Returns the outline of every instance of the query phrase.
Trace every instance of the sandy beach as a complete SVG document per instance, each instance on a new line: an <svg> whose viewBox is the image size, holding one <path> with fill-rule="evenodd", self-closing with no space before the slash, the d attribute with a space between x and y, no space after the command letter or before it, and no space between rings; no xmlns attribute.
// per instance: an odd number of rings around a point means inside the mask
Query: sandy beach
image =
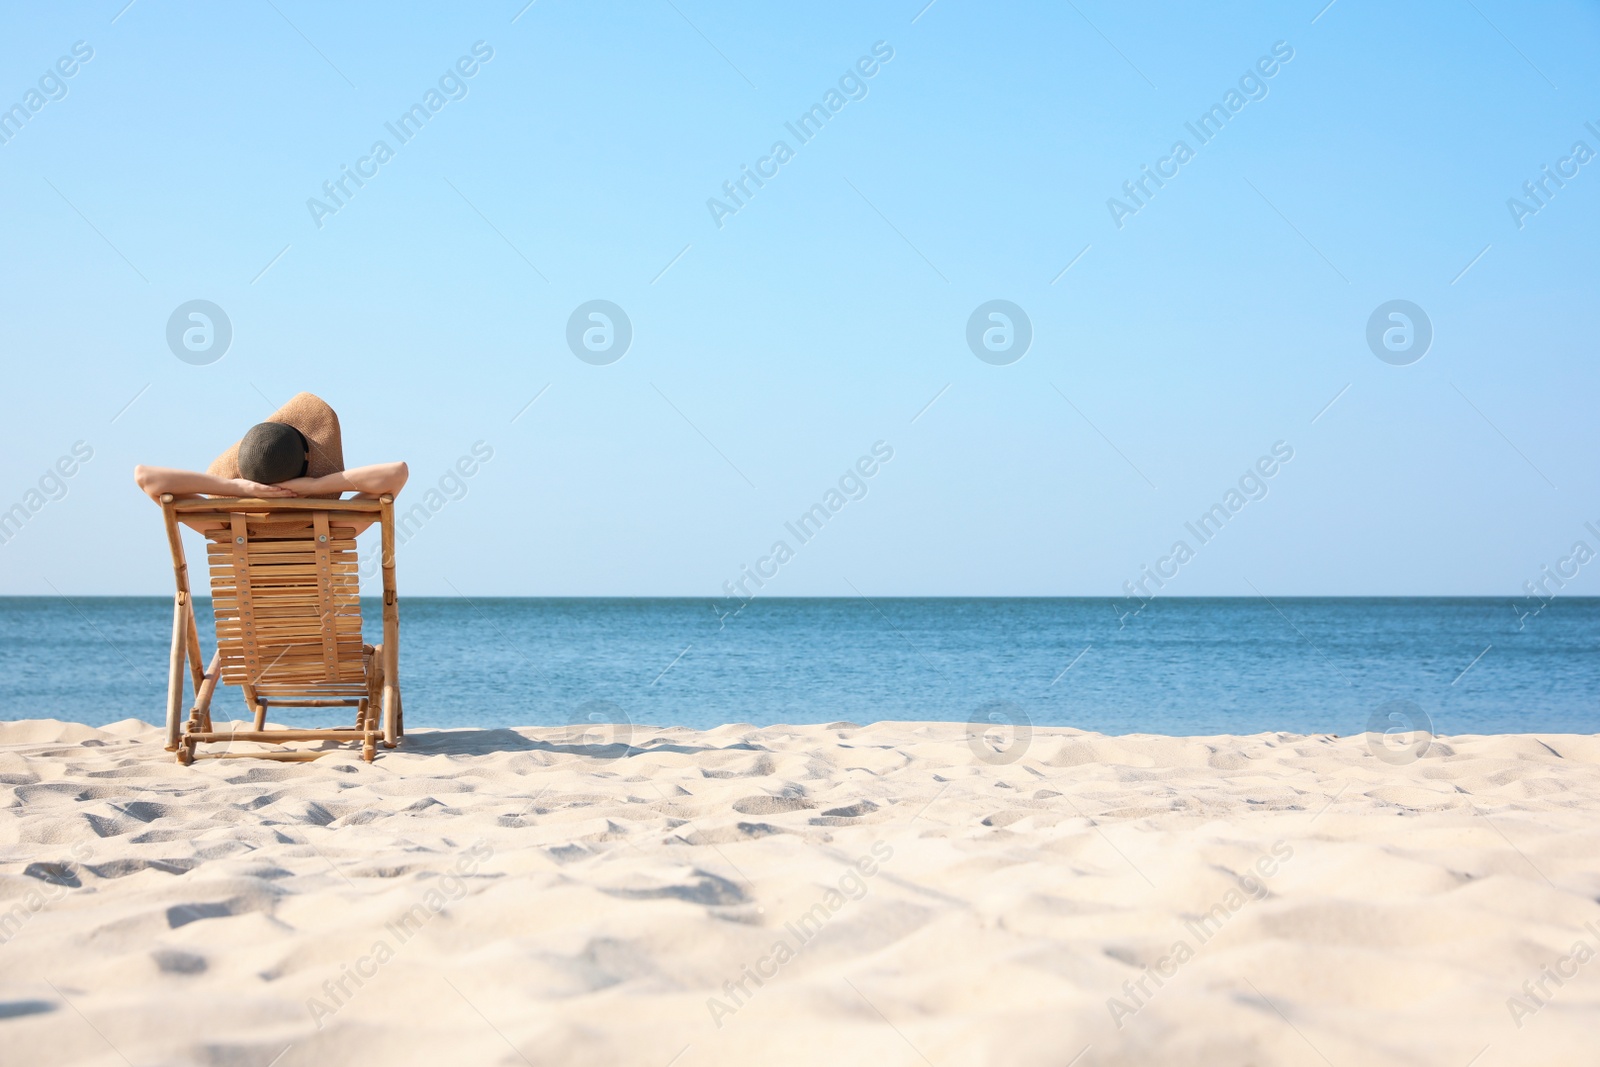
<svg viewBox="0 0 1600 1067"><path fill-rule="evenodd" d="M559 729L416 732L369 766L345 749L304 764L221 758L178 767L151 725L131 720L101 729L43 720L0 723L0 1044L5 1062L35 1064L674 1064L1439 1064L1594 1064L1600 1017L1600 737L1567 735L1440 738L1414 763L1377 759L1364 736L1108 737L1066 729L1036 729L1027 745L996 754L955 723L654 729L583 740Z"/></svg>

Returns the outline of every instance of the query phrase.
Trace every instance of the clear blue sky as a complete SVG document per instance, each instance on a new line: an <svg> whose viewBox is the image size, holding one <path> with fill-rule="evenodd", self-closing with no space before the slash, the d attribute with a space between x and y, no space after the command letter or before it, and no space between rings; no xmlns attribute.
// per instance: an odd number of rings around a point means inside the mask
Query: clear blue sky
<svg viewBox="0 0 1600 1067"><path fill-rule="evenodd" d="M10 10L0 42L0 107L18 103L0 149L4 271L0 309L7 400L0 505L29 513L0 551L0 593L165 593L171 584L159 514L130 481L135 462L199 467L287 396L311 389L340 410L348 461L409 460L412 504L480 440L494 455L402 548L402 593L717 596L782 539L793 550L763 591L774 595L1117 595L1184 538L1193 549L1164 594L1515 594L1600 525L1596 447L1600 160L1576 162L1574 142L1600 153L1600 7L1585 3L1438 2L1175 5L1162 13L1110 3L733 5L698 0L371 6L256 0L216 5L107 1ZM1421 306L1433 326L1431 348L1409 366L1380 361L1366 341L1373 309L1396 298ZM602 366L577 358L566 342L570 314L596 298L624 308L634 333L624 358ZM168 348L168 317L196 298L224 308L234 336L220 361L194 366ZM1023 359L997 366L968 349L968 316L997 298L1023 308L1033 335ZM1204 545L1185 529L1280 440L1294 456ZM880 440L894 454L807 544L785 530ZM777 170L733 215L707 208L744 166ZM307 207L329 181L358 166L377 171L332 215ZM51 501L28 492L78 440L94 450ZM1132 215L1107 206L1145 167L1177 169ZM1507 203L1548 167L1577 172L1519 220ZM785 127L842 82L838 111L805 144ZM404 144L386 128L433 89L440 109ZM1206 144L1186 127L1217 103L1228 119ZM1600 593L1592 567L1566 591Z"/></svg>

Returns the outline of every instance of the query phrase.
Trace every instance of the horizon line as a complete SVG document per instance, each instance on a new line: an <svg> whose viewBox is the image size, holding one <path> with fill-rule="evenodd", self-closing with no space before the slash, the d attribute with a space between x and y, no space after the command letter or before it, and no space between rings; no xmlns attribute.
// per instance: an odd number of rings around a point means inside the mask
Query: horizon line
<svg viewBox="0 0 1600 1067"><path fill-rule="evenodd" d="M743 602L747 606L758 601L953 600L1126 600L1126 594L910 594L888 593L870 597L842 594L776 595L753 597ZM401 600L643 600L716 601L730 599L726 595L694 594L439 594L401 594ZM1278 600L1475 600L1498 599L1504 596L1527 598L1526 592L1513 593L1431 593L1409 594L1384 593L1338 594L1304 593L1272 594ZM1252 600L1266 599L1258 594L1171 594L1145 600L1146 605L1155 601ZM172 594L168 592L150 593L76 593L71 596L99 599L168 599ZM0 593L0 600L38 600L61 599L68 595L59 593ZM1600 600L1600 594L1568 594L1550 597L1546 602L1577 600ZM361 593L361 599L381 600L380 593ZM211 599L211 594L195 592L194 599Z"/></svg>

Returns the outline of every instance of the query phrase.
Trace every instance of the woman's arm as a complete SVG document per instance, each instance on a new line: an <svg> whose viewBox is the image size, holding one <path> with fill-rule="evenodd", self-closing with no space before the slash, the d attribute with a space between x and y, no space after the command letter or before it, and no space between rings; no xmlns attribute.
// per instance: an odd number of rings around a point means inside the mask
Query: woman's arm
<svg viewBox="0 0 1600 1067"><path fill-rule="evenodd" d="M230 479L186 470L137 465L134 471L134 477L138 487L158 503L162 495L168 493L178 496L202 494L217 496L230 496L264 498L292 497L296 494L290 488L259 483L244 479Z"/></svg>
<svg viewBox="0 0 1600 1067"><path fill-rule="evenodd" d="M291 490L294 494L306 496L338 492L356 492L371 496L386 494L397 495L406 483L409 473L406 462L376 464L353 468L320 477L299 477L280 483L279 487Z"/></svg>

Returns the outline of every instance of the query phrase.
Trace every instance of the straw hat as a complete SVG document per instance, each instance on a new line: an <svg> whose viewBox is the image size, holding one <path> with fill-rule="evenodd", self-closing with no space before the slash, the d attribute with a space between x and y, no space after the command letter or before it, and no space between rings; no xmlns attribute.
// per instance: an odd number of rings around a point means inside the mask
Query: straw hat
<svg viewBox="0 0 1600 1067"><path fill-rule="evenodd" d="M289 425L304 435L309 447L309 456L306 474L310 477L319 477L344 470L342 438L337 414L327 403L311 393L301 391L264 421ZM235 442L228 450L214 460L207 469L207 473L222 478L242 478L238 458L240 442Z"/></svg>

